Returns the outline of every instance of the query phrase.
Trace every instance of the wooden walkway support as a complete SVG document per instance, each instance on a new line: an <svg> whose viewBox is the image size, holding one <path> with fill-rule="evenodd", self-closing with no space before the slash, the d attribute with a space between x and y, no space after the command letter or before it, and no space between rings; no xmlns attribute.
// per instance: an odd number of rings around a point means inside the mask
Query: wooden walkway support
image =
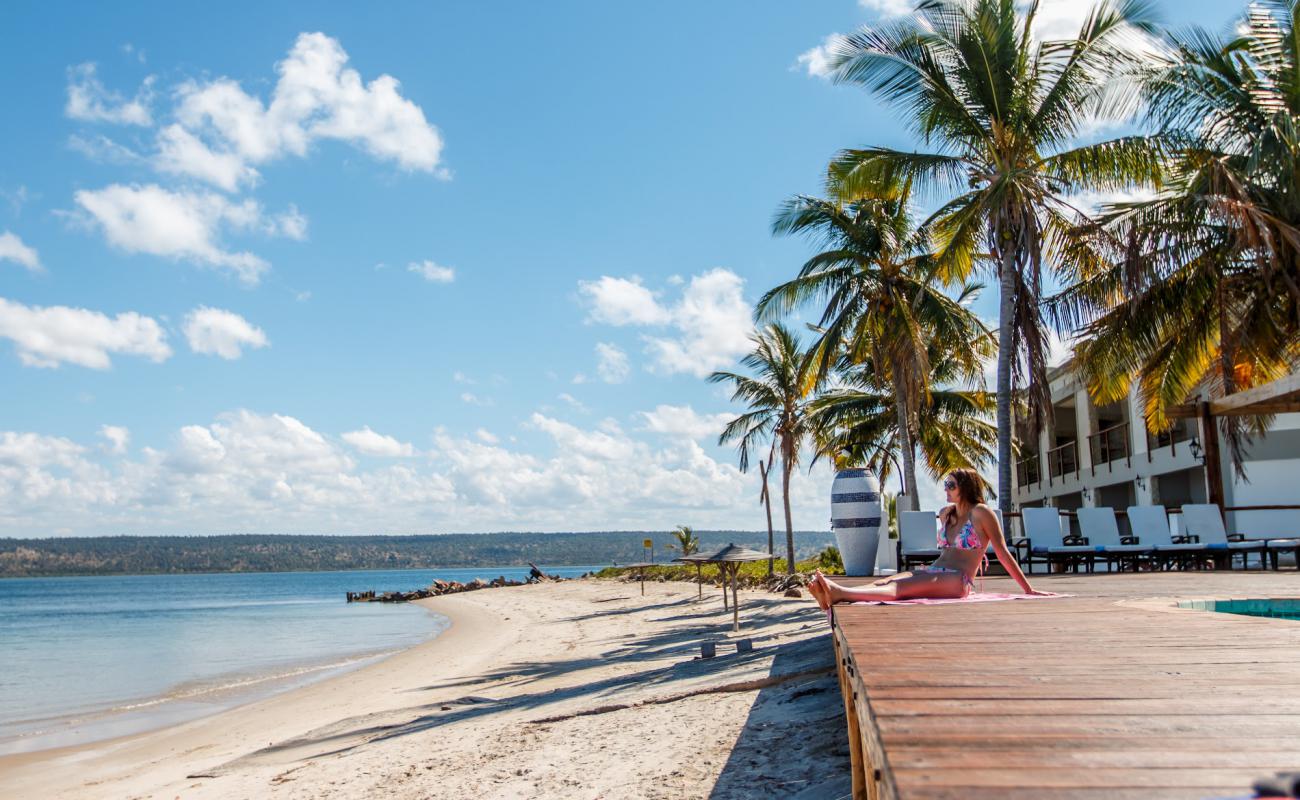
<svg viewBox="0 0 1300 800"><path fill-rule="evenodd" d="M1036 588L1077 595L1070 598L929 606L837 606L832 613L833 636L848 722L855 800L1010 800L1249 797L1253 779L1300 767L1300 622L1174 608L1176 599L1300 597L1300 573L1210 573L1034 577ZM989 580L985 591L1017 591L1008 580Z"/></svg>

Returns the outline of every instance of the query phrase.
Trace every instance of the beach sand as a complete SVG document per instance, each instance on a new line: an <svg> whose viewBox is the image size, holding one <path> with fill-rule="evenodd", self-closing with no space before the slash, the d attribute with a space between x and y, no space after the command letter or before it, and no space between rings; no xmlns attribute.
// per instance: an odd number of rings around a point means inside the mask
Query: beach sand
<svg viewBox="0 0 1300 800"><path fill-rule="evenodd" d="M453 621L450 629L434 639L373 665L262 701L167 729L100 743L0 758L0 796L34 798L412 798L449 797L514 798L836 798L850 790L843 714L825 619L810 600L742 591L742 638L753 639L753 653L737 654L717 588L707 587L701 602L692 583L646 583L644 598L637 583L584 580L478 591L420 601ZM697 660L701 641L719 641L718 658Z"/></svg>

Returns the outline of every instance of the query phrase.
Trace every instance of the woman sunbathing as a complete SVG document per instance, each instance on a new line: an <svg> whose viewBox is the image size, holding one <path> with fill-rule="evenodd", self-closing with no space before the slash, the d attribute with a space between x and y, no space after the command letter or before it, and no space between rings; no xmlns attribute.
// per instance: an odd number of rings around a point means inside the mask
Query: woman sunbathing
<svg viewBox="0 0 1300 800"><path fill-rule="evenodd" d="M928 598L961 598L968 594L985 561L986 548L991 543L999 561L1026 594L1048 594L1033 590L1016 561L1008 550L998 518L985 503L981 484L974 470L958 469L949 474L943 484L949 504L938 513L944 527L937 537L940 555L932 565L897 574L862 587L846 587L828 579L818 570L807 587L823 610L839 602Z"/></svg>

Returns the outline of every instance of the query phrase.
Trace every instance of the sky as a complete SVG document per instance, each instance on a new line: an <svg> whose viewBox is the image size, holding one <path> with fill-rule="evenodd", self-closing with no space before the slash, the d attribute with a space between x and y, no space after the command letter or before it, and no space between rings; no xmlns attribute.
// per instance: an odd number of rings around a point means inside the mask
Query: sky
<svg viewBox="0 0 1300 800"><path fill-rule="evenodd" d="M915 148L903 123L861 90L830 82L824 46L837 35L908 12L900 0L734 1L702 3L439 3L6 4L0 82L8 108L0 165L0 536L261 532L382 533L765 527L756 472L740 473L734 449L716 444L722 424L741 410L706 375L733 367L749 348L752 304L763 291L791 277L811 252L806 242L770 236L772 213L790 194L818 192L827 159L839 148L871 144ZM796 528L826 529L831 471L803 466L791 489ZM1223 28L1236 8L1204 2L1157 6L1165 22ZM1082 4L1046 0L1043 26L1078 27ZM922 507L937 506L941 491L923 475ZM973 308L992 318L995 299L987 292Z"/></svg>

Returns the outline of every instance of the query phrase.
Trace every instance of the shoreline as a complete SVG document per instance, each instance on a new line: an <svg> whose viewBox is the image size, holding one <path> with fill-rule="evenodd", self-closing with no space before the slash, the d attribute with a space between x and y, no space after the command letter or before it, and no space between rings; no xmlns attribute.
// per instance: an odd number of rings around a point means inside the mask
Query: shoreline
<svg viewBox="0 0 1300 800"><path fill-rule="evenodd" d="M497 621L493 615L453 601L451 596L415 601L428 612L448 619L447 625L431 638L365 665L261 698L148 730L76 744L0 755L0 796L63 796L79 790L50 779L62 767L76 763L78 770L89 774L83 788L130 778L130 772L123 773L118 767L124 760L162 766L179 753L173 740L179 739L188 745L180 754L211 753L213 757L237 755L237 742L252 736L252 741L267 736L291 736L302 726L325 721L329 714L355 706L383 708L382 687L390 688L398 676L425 658L455 653L456 660L470 659L491 648L487 637L479 635ZM187 770L160 770L159 777L183 781ZM115 791L102 794L92 791L84 796L120 797Z"/></svg>
<svg viewBox="0 0 1300 800"><path fill-rule="evenodd" d="M587 579L440 596L417 602L452 621L442 634L373 665L238 708L157 731L76 747L0 757L0 795L72 798L342 798L380 796L406 800L447 795L546 798L642 797L738 800L764 794L809 800L843 794L848 765L843 739L843 714L822 616L812 601L742 590L742 633L755 647L740 653L730 632L731 617L712 590L700 601L693 582L648 583L644 597L635 583ZM699 660L700 641L716 641L719 657Z"/></svg>

